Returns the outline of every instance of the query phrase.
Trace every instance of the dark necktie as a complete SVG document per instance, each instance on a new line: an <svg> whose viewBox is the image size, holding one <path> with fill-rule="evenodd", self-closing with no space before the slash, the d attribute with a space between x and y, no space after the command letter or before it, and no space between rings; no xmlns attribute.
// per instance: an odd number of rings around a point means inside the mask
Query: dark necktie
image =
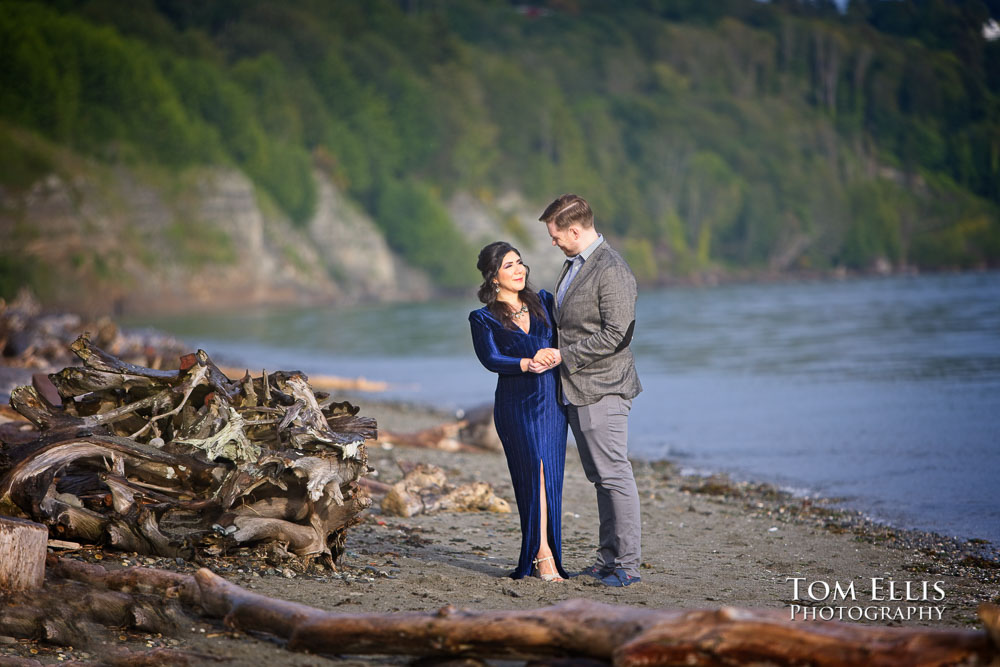
<svg viewBox="0 0 1000 667"><path fill-rule="evenodd" d="M584 262L582 256L578 255L574 257L566 260L570 265L565 275L563 280L558 287L557 292L557 304L561 307L562 302L570 284Z"/></svg>

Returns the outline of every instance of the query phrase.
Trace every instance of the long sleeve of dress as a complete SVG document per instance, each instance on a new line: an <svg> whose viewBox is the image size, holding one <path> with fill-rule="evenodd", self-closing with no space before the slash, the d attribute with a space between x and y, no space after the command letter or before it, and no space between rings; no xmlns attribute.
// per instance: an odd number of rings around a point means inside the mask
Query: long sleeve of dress
<svg viewBox="0 0 1000 667"><path fill-rule="evenodd" d="M484 367L493 372L509 375L519 375L524 373L521 368L521 358L508 356L501 354L495 342L493 327L482 311L473 311L469 316L474 347L477 356Z"/></svg>

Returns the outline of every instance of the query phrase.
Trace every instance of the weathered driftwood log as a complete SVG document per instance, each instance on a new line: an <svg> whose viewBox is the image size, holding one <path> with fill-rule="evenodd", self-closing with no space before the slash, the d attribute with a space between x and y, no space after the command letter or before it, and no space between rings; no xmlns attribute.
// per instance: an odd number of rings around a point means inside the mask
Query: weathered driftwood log
<svg viewBox="0 0 1000 667"><path fill-rule="evenodd" d="M152 369L125 362L92 345L82 336L70 346L85 366L64 369L11 392L11 406L39 430L35 438L27 440L23 429L0 430L0 512L31 518L48 526L54 537L109 544L128 551L189 558L202 548L216 553L230 547L265 541L279 541L296 555L336 559L342 551L346 531L371 501L358 491L357 481L368 471L364 440L376 436L375 420L357 416L358 407L313 393L303 373L285 371L232 380L219 370L204 351L182 357L179 370ZM3 442L8 432L18 436Z"/></svg>
<svg viewBox="0 0 1000 667"><path fill-rule="evenodd" d="M843 666L848 665L918 665L925 666L971 664L982 664L1000 655L997 646L993 645L985 632L979 631L870 626L832 621L791 621L785 612L731 608L717 610L678 612L642 632L615 650L614 659L618 665L672 665L683 664L706 665L754 664Z"/></svg>
<svg viewBox="0 0 1000 667"><path fill-rule="evenodd" d="M103 647L100 658L100 664L107 667L187 667L191 665L207 665L215 663L226 663L231 661L224 658L199 652L166 648L157 648L144 651L136 651L115 647L111 648ZM75 667L90 664L90 660L83 663L62 663L70 667Z"/></svg>
<svg viewBox="0 0 1000 667"><path fill-rule="evenodd" d="M493 405L489 404L475 408L465 413L463 419L442 424L411 433L401 433L382 430L377 439L379 445L400 446L456 452L502 451L502 447L493 422Z"/></svg>
<svg viewBox="0 0 1000 667"><path fill-rule="evenodd" d="M28 521L0 515L0 592L25 591L40 588L44 580L46 549L48 532L44 525Z"/></svg>
<svg viewBox="0 0 1000 667"><path fill-rule="evenodd" d="M448 484L444 471L438 467L428 464L419 464L405 475L403 479L388 487L380 506L384 513L396 516L407 517L422 513L431 513L437 511L488 511L506 513L512 510L505 499L498 497L490 484L483 482L474 482L455 487Z"/></svg>
<svg viewBox="0 0 1000 667"><path fill-rule="evenodd" d="M246 632L265 633L286 641L290 649L325 654L394 654L443 657L533 659L574 658L621 666L768 664L772 665L883 666L987 664L1000 658L1000 646L989 633L1000 634L1000 607L983 603L979 613L987 631L870 626L832 621L793 621L782 611L727 608L715 610L677 610L622 607L575 599L542 609L480 612L446 607L437 611L381 614L346 614L334 613L253 593L202 569L193 576L140 567L109 572L100 566L49 556L50 584L76 584L69 609L77 616L55 614L47 628L33 630L38 638L54 641L88 623L115 624L139 628L135 608L142 608L167 633L183 619L174 605L179 602L190 613L222 618L229 627ZM42 621L29 613L39 605L28 605L28 612L22 607L7 607L0 630L20 638L31 623ZM163 605L150 604L158 594Z"/></svg>
<svg viewBox="0 0 1000 667"><path fill-rule="evenodd" d="M494 407L492 403L487 403L465 410L460 416L465 425L458 433L458 439L479 449L502 452L502 445L494 423Z"/></svg>
<svg viewBox="0 0 1000 667"><path fill-rule="evenodd" d="M191 665L197 665L228 662L226 659L198 652L162 648L134 651L123 648L103 646L100 657L100 662L96 663L90 660L60 662L66 667L81 667L99 664L103 667L187 667ZM34 659L11 656L3 656L0 660L0 667L44 667L45 663Z"/></svg>
<svg viewBox="0 0 1000 667"><path fill-rule="evenodd" d="M110 637L109 627L115 636L125 629L154 634L178 635L183 627L190 627L190 616L182 609L183 604L198 616L200 595L193 577L155 570L127 572L112 578L101 567L50 557L48 561L49 575L43 588L30 593L9 594L2 598L3 610L0 614L0 635L39 641L55 645L85 647L94 646L102 652L100 664L130 664L118 661L120 656L107 654L107 641Z"/></svg>
<svg viewBox="0 0 1000 667"><path fill-rule="evenodd" d="M153 593L172 599L176 598L185 606L200 606L201 597L200 590L193 576L154 568L132 567L109 571L100 565L60 557L50 554L46 561L49 572L54 579L61 579L83 583L93 587L130 592Z"/></svg>
<svg viewBox="0 0 1000 667"><path fill-rule="evenodd" d="M984 664L1000 655L1000 650L983 631L877 627L830 621L791 621L780 611L725 608L718 610L661 610L615 606L575 599L543 609L478 612L447 607L438 611L386 614L336 614L251 593L203 569L196 573L203 608L211 615L223 617L228 626L245 631L267 632L287 640L290 649L322 653L392 654L526 659L562 656L590 658L622 666L767 664L786 665L806 664L831 666Z"/></svg>
<svg viewBox="0 0 1000 667"><path fill-rule="evenodd" d="M456 452L461 451L465 452L478 451L477 447L461 442L458 438L458 434L467 424L463 421L442 424L411 433L401 433L382 430L377 439L378 445L400 446Z"/></svg>
<svg viewBox="0 0 1000 667"><path fill-rule="evenodd" d="M995 647L1000 647L1000 606L983 602L979 607L978 612L979 616L991 638Z"/></svg>

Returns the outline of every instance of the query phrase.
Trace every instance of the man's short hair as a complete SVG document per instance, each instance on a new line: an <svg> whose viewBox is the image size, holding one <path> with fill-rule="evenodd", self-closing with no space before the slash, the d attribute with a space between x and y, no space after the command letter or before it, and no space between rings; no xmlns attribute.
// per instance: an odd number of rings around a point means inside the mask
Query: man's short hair
<svg viewBox="0 0 1000 667"><path fill-rule="evenodd" d="M558 229L565 229L572 225L576 224L585 229L592 228L594 224L594 218L592 210L586 200L576 194L564 194L552 202L545 210L539 219L546 223L554 223Z"/></svg>

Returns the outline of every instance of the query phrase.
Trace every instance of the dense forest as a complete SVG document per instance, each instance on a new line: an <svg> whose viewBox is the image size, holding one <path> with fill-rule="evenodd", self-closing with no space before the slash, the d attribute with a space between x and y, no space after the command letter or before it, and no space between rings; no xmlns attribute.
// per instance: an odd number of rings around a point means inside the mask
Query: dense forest
<svg viewBox="0 0 1000 667"><path fill-rule="evenodd" d="M651 282L703 272L867 270L876 265L928 269L994 266L1000 263L1000 44L983 30L1000 12L999 0L851 0L844 11L823 0L551 0L529 4L499 0L128 0L0 0L0 142L2 187L21 188L46 171L45 160L9 140L9 127L24 128L100 161L166 165L223 164L240 169L294 221L307 220L317 203L313 171L319 169L369 213L397 252L445 286L469 283L469 268L453 260L467 249L444 204L455 191L468 191L484 202L513 190L540 207L562 192L576 191L591 200L601 229L621 243L640 279ZM508 231L515 240L524 233L513 221Z"/></svg>

